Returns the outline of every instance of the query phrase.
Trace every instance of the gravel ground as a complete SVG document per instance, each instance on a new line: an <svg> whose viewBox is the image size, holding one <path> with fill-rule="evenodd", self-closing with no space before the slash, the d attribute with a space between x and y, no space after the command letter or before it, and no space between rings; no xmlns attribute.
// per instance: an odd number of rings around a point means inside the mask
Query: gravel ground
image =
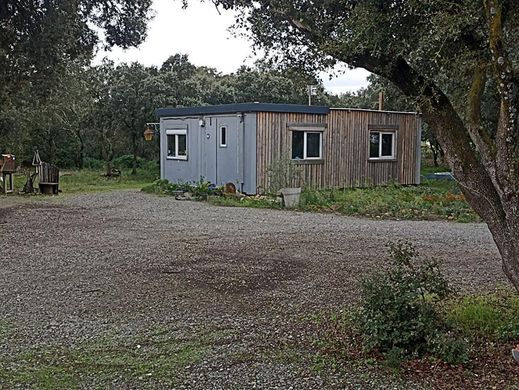
<svg viewBox="0 0 519 390"><path fill-rule="evenodd" d="M202 360L184 370L178 388L202 389L257 388L279 389L362 388L417 388L416 384L391 384L362 373L317 375L296 362L268 359L269 352L300 336L291 333L293 320L322 310L343 308L355 300L359 277L378 266L386 254L385 242L405 238L415 243L420 253L441 259L449 279L466 289L485 289L506 281L501 271L498 252L485 225L436 222L374 221L327 214L317 214L258 209L214 207L205 203L177 201L170 197L156 197L133 190L51 198L34 201L20 201L15 198L0 198L0 319L16 327L16 334L0 345L0 357L13 356L27 349L53 345L70 347L115 334L121 338L143 337L157 327L166 326L185 338L206 330L218 335ZM142 386L114 383L113 388L133 388Z"/></svg>

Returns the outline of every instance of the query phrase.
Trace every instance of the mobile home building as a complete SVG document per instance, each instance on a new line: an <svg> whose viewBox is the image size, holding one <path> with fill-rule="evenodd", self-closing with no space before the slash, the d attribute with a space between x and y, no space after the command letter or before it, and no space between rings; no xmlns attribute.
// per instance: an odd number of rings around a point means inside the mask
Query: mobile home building
<svg viewBox="0 0 519 390"><path fill-rule="evenodd" d="M248 194L264 193L269 187L269 167L274 163L288 156L300 170L303 185L315 188L338 188L385 185L391 181L406 185L420 183L420 118L416 113L350 109L340 109L318 106L254 103L159 109L155 112L160 119L161 178L174 182L195 182L203 178L217 185L232 182L241 191Z"/></svg>

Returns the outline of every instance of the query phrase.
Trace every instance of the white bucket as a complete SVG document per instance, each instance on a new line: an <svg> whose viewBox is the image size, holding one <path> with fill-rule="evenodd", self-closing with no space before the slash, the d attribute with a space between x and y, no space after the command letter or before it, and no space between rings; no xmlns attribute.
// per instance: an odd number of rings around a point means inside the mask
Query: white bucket
<svg viewBox="0 0 519 390"><path fill-rule="evenodd" d="M281 188L280 192L283 198L284 207L289 208L294 208L298 206L300 200L301 188Z"/></svg>

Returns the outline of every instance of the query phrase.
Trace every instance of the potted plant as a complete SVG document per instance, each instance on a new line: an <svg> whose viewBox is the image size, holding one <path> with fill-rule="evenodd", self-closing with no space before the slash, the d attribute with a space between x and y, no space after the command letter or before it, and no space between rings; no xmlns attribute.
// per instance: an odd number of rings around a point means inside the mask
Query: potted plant
<svg viewBox="0 0 519 390"><path fill-rule="evenodd" d="M268 168L269 192L274 194L281 195L284 207L289 208L294 208L299 205L301 190L301 169L291 159L286 156L272 162Z"/></svg>

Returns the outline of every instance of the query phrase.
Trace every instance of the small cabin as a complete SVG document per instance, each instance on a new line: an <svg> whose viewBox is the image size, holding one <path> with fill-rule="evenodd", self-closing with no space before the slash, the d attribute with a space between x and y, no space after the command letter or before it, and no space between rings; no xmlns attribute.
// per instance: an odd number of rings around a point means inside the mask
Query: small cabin
<svg viewBox="0 0 519 390"><path fill-rule="evenodd" d="M420 117L414 113L282 104L247 103L196 107L162 108L155 111L160 121L161 178L174 182L195 182L203 178L217 185L233 182L238 190L248 194L265 193L269 187L269 167L278 160L290 158L300 173L300 180L304 186L319 189L377 186L395 182L404 185L420 184L420 156L421 124Z"/></svg>

